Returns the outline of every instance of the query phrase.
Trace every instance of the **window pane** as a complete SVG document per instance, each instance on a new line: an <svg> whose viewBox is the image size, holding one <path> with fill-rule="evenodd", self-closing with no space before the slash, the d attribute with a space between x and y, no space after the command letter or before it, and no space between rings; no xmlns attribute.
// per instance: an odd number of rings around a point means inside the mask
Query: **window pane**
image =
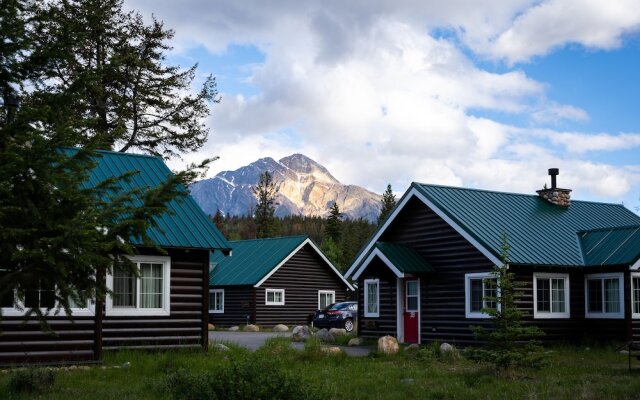
<svg viewBox="0 0 640 400"><path fill-rule="evenodd" d="M378 311L378 284L376 283L367 283L367 313L377 313Z"/></svg>
<svg viewBox="0 0 640 400"><path fill-rule="evenodd" d="M602 300L603 302L602 293L602 284L600 279L587 279L588 297L588 312L602 312Z"/></svg>
<svg viewBox="0 0 640 400"><path fill-rule="evenodd" d="M566 309L565 300L565 279L551 279L551 311L553 312L564 313Z"/></svg>
<svg viewBox="0 0 640 400"><path fill-rule="evenodd" d="M114 269L113 286L113 307L136 307L136 276L122 268L116 267Z"/></svg>
<svg viewBox="0 0 640 400"><path fill-rule="evenodd" d="M497 296L496 285L496 281L493 277L489 279L482 279L483 291L483 307L495 309L496 307L496 301L494 300Z"/></svg>
<svg viewBox="0 0 640 400"><path fill-rule="evenodd" d="M541 279L536 280L537 311L540 312L550 312L551 308L550 307L550 295L549 280L545 278Z"/></svg>
<svg viewBox="0 0 640 400"><path fill-rule="evenodd" d="M163 282L162 269L162 264L140 263L140 308L162 308L163 293L162 292Z"/></svg>
<svg viewBox="0 0 640 400"><path fill-rule="evenodd" d="M320 309L323 309L327 307L331 304L334 303L334 294L332 293L320 293Z"/></svg>
<svg viewBox="0 0 640 400"><path fill-rule="evenodd" d="M471 279L470 282L470 311L475 312L480 312L482 308L483 304L483 287L481 279Z"/></svg>
<svg viewBox="0 0 640 400"><path fill-rule="evenodd" d="M619 281L616 277L612 279L604 279L604 306L605 312L610 313L616 313L620 312L619 289Z"/></svg>
<svg viewBox="0 0 640 400"><path fill-rule="evenodd" d="M268 291L266 295L267 297L267 301L270 302L274 302L275 300L274 301L275 295L274 297L274 292L270 291Z"/></svg>
<svg viewBox="0 0 640 400"><path fill-rule="evenodd" d="M632 298L633 309L633 313L640 313L640 277L633 277L632 281L633 285Z"/></svg>
<svg viewBox="0 0 640 400"><path fill-rule="evenodd" d="M0 295L0 307L6 308L10 308L14 307L14 290L12 289L7 290L7 291ZM0 278L9 273L6 271L0 271Z"/></svg>
<svg viewBox="0 0 640 400"><path fill-rule="evenodd" d="M29 289L25 290L25 307L30 308L40 308L51 309L55 307L55 286L53 285L46 286L41 283L39 283L38 287L34 289Z"/></svg>
<svg viewBox="0 0 640 400"><path fill-rule="evenodd" d="M407 290L407 295L410 296L417 296L418 294L418 281L408 281L406 286Z"/></svg>

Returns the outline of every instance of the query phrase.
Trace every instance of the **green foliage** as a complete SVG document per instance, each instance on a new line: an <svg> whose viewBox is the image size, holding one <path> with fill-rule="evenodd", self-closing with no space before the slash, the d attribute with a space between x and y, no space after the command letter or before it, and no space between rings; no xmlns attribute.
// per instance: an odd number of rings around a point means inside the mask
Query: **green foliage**
<svg viewBox="0 0 640 400"><path fill-rule="evenodd" d="M267 238L277 236L276 224L276 220L274 216L276 203L275 199L279 189L279 185L274 181L272 176L268 171L264 171L260 176L259 180L256 186L252 189L257 201L255 212L256 238Z"/></svg>
<svg viewBox="0 0 640 400"><path fill-rule="evenodd" d="M169 158L202 147L209 133L205 123L210 104L219 102L215 79L209 75L195 94L191 94L197 65L187 69L167 65L166 55L172 48L168 43L175 34L152 16L148 25L139 13L123 10L123 0L55 0L48 2L33 2L26 17L29 22L30 43L29 56L25 63L33 90L27 95L44 106L57 107L63 98L69 110L56 121L56 127L71 127L76 139L74 145L86 146L92 143L98 147L123 151L135 149Z"/></svg>
<svg viewBox="0 0 640 400"><path fill-rule="evenodd" d="M10 393L14 394L44 394L48 392L54 384L56 379L56 375L54 371L50 369L38 368L27 368L15 371L10 376L8 388Z"/></svg>
<svg viewBox="0 0 640 400"><path fill-rule="evenodd" d="M383 194L383 198L381 200L381 208L380 213L378 217L378 225L382 224L390 214L396 204L396 196L394 195L390 184L388 184L387 188Z"/></svg>
<svg viewBox="0 0 640 400"><path fill-rule="evenodd" d="M343 232L338 242L327 244L328 240L324 234L327 220L321 217L292 215L281 218L275 218L275 224L280 235L284 236L307 235L316 242L339 270L344 271L376 228L369 221L362 219L345 219L341 221ZM246 216L227 216L215 223L228 240L243 240L255 238L255 223L252 217Z"/></svg>
<svg viewBox="0 0 640 400"><path fill-rule="evenodd" d="M341 239L342 235L342 219L343 215L340 211L337 202L334 202L333 206L330 209L325 228L325 238L331 239L334 243L338 243Z"/></svg>
<svg viewBox="0 0 640 400"><path fill-rule="evenodd" d="M495 295L485 297L485 301L490 304L496 304L496 308L484 308L482 311L490 316L491 330L480 326L471 327L477 340L487 343L481 348L468 348L465 352L465 356L472 360L491 363L498 371L507 371L514 367L525 367L538 368L542 366L545 360L545 355L542 346L535 340L544 334L540 329L534 326L525 326L522 322L523 312L517 308L516 299L522 296L522 292L517 289L527 282L516 281L514 273L508 270L508 254L510 247L505 233L502 238L502 252L501 257L502 265L494 267L492 273L496 279L491 281L497 290L492 291Z"/></svg>
<svg viewBox="0 0 640 400"><path fill-rule="evenodd" d="M181 369L169 375L167 379L167 388L173 398L183 400L223 399L228 400L283 399L318 399L323 398L318 390L294 375L291 371L287 370L281 362L275 358L270 357L251 355L237 356L228 362L221 364L208 372L193 372L186 369Z"/></svg>

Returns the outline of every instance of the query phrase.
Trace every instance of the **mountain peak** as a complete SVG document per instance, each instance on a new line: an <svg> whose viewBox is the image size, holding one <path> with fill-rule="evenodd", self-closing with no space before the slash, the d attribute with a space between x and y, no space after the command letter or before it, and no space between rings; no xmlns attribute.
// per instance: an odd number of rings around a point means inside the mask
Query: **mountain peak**
<svg viewBox="0 0 640 400"><path fill-rule="evenodd" d="M299 174L311 174L319 181L323 181L329 183L339 184L339 181L334 177L331 174L326 168L312 159L300 153L296 153L279 160L279 163Z"/></svg>
<svg viewBox="0 0 640 400"><path fill-rule="evenodd" d="M193 183L189 189L193 197L205 212L213 216L218 208L226 215L244 215L252 210L256 203L252 189L258 182L260 174L266 171L271 172L279 185L277 201L276 215L281 216L295 214L326 216L333 202L338 202L342 212L352 218L364 218L375 222L379 211L381 196L354 185L343 185L323 166L305 155L296 153L276 161L270 157L264 157L234 171L222 171L214 178Z"/></svg>

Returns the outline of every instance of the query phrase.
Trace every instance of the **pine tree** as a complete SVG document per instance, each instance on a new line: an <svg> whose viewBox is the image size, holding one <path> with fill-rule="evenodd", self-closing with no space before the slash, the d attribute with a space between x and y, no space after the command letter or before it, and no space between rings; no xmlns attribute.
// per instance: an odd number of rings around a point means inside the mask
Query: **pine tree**
<svg viewBox="0 0 640 400"><path fill-rule="evenodd" d="M190 93L195 80L197 64L187 69L166 65L166 53L172 49L168 42L175 34L152 16L151 23L146 25L140 13L123 11L123 0L56 0L49 2L43 2L33 8L31 28L33 45L30 53L31 83L35 89L30 95L41 103L56 107L62 95L69 106L67 114L57 115L56 128L72 126L76 146L94 145L100 148L122 151L133 149L169 158L178 154L199 149L207 139L208 131L204 123L211 104L219 101L215 79L209 75L195 95Z"/></svg>
<svg viewBox="0 0 640 400"><path fill-rule="evenodd" d="M487 329L480 326L471 327L477 340L487 343L481 348L468 348L464 355L473 360L492 363L498 371L508 371L513 367L539 367L543 364L545 357L542 348L536 339L545 334L540 329L534 326L524 326L522 322L523 312L517 308L517 300L523 293L517 288L524 286L526 282L516 281L514 273L508 269L508 253L510 249L506 234L502 236L501 257L501 266L495 266L492 272L495 278L490 281L494 286L493 295L487 296L483 299L487 304L494 304L495 307L485 307L482 311L490 316L491 329Z"/></svg>
<svg viewBox="0 0 640 400"><path fill-rule="evenodd" d="M335 243L339 243L341 239L342 235L342 217L343 215L340 211L337 202L335 201L330 210L329 215L327 219L324 237L329 238Z"/></svg>
<svg viewBox="0 0 640 400"><path fill-rule="evenodd" d="M389 183L386 190L383 194L383 198L381 200L381 208L380 213L378 217L378 225L382 224L390 214L396 204L396 197L393 193L392 188Z"/></svg>
<svg viewBox="0 0 640 400"><path fill-rule="evenodd" d="M268 171L264 171L260 176L258 184L253 188L253 192L256 197L257 203L255 210L256 238L266 238L275 236L277 234L274 214L276 205L275 200L277 194L279 190L279 185L274 181L272 176Z"/></svg>

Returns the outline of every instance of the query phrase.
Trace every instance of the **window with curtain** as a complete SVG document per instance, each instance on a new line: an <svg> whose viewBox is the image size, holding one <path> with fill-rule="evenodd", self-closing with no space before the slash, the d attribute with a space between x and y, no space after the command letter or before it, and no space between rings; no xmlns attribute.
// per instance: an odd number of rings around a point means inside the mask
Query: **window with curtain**
<svg viewBox="0 0 640 400"><path fill-rule="evenodd" d="M487 318L489 315L481 311L486 308L497 308L496 301L491 299L497 297L497 286L495 276L491 273L473 273L465 275L466 318Z"/></svg>
<svg viewBox="0 0 640 400"><path fill-rule="evenodd" d="M569 278L568 274L549 274L539 273L534 275L534 318L569 318Z"/></svg>
<svg viewBox="0 0 640 400"><path fill-rule="evenodd" d="M113 275L108 277L107 283L114 293L107 301L107 313L113 315L165 315L169 313L169 291L170 261L168 257L137 256L129 258L138 270L138 276L126 268L114 268Z"/></svg>
<svg viewBox="0 0 640 400"><path fill-rule="evenodd" d="M586 308L586 316L600 318L623 318L622 283L622 274L593 274L585 276Z"/></svg>
<svg viewBox="0 0 640 400"><path fill-rule="evenodd" d="M324 290L320 290L318 293L318 297L319 301L318 308L322 310L323 309L327 308L331 304L335 303L335 291Z"/></svg>
<svg viewBox="0 0 640 400"><path fill-rule="evenodd" d="M209 311L212 313L224 313L224 289L210 289L209 306Z"/></svg>
<svg viewBox="0 0 640 400"><path fill-rule="evenodd" d="M265 305L284 305L285 301L284 299L285 293L284 289L266 289L265 298Z"/></svg>
<svg viewBox="0 0 640 400"><path fill-rule="evenodd" d="M632 288L632 313L634 318L640 318L640 274L634 273L631 274Z"/></svg>
<svg viewBox="0 0 640 400"><path fill-rule="evenodd" d="M364 317L379 317L379 279L366 279L364 282L364 292L365 304Z"/></svg>

